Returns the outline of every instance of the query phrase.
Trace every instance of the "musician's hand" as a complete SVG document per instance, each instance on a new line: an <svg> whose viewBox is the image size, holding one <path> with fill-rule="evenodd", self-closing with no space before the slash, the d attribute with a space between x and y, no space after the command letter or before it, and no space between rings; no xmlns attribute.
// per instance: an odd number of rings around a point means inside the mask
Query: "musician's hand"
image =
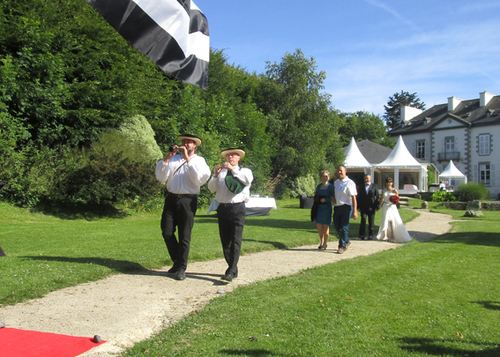
<svg viewBox="0 0 500 357"><path fill-rule="evenodd" d="M185 146L182 146L178 147L178 149L182 155L184 159L185 159L188 163L190 160L187 148Z"/></svg>
<svg viewBox="0 0 500 357"><path fill-rule="evenodd" d="M214 173L214 177L217 178L222 168L221 165L217 165L214 169L213 171Z"/></svg>
<svg viewBox="0 0 500 357"><path fill-rule="evenodd" d="M222 165L222 168L225 168L231 171L235 168L228 162L224 162Z"/></svg>
<svg viewBox="0 0 500 357"><path fill-rule="evenodd" d="M171 158L177 153L178 147L177 145L173 145L174 150L169 152L167 156L165 157L163 161L166 163L168 163Z"/></svg>

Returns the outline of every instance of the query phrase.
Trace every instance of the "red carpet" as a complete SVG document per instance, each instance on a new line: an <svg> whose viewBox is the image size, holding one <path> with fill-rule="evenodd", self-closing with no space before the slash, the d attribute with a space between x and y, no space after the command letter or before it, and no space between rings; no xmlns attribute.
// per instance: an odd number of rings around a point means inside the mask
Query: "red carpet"
<svg viewBox="0 0 500 357"><path fill-rule="evenodd" d="M83 353L105 342L98 343L94 343L92 338L68 336L50 333L46 333L9 328L0 328L0 357L29 357L33 356L42 357L73 357Z"/></svg>

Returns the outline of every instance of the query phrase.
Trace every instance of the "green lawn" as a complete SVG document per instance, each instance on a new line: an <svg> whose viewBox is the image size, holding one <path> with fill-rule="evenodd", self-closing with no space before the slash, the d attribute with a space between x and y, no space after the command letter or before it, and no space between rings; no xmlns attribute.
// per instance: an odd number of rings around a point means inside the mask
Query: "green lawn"
<svg viewBox="0 0 500 357"><path fill-rule="evenodd" d="M0 246L7 253L7 257L0 257L0 273L2 280L0 287L0 304L12 304L33 298L38 298L51 291L86 282L98 280L112 274L153 269L171 264L159 227L161 212L123 215L119 218L71 219L66 215L64 219L29 211L0 202ZM246 222L242 252L246 254L271 249L280 249L318 243L315 223L310 222L310 209L299 209L299 199L277 201L278 210L272 210L270 216L248 217ZM190 257L191 261L204 261L223 257L218 231L217 219L213 214L206 216L206 208L199 210L193 230ZM355 237L359 224L353 222L351 232ZM407 220L414 216L412 212L405 212L403 216Z"/></svg>
<svg viewBox="0 0 500 357"><path fill-rule="evenodd" d="M138 344L127 352L125 356L483 356L500 356L500 334L498 323L500 319L500 212L491 212L490 218L453 223L453 232L426 243L413 242L395 250L386 251L370 256L346 260L305 271L293 276L275 279L239 288L231 294L212 300L209 305L147 341ZM439 210L460 217L461 213Z"/></svg>
<svg viewBox="0 0 500 357"><path fill-rule="evenodd" d="M500 333L498 327L500 319L500 212L486 212L485 217L453 223L452 232L425 243L412 242L400 248L306 270L299 274L257 283L237 289L232 293L213 300L203 309L190 315L150 340L139 343L127 352L128 356L500 356ZM129 215L119 219L67 220L33 213L1 203L2 214L0 244L9 256L0 258L2 279L0 298L1 304L9 304L44 295L48 291L101 278L110 274L156 268L169 263L158 225L159 213ZM309 221L309 210L298 209L298 200L278 201L279 208L266 217L249 217L246 224L243 248L245 253L318 243L315 225ZM201 213L196 217L191 256L192 260L206 260L222 257L215 218ZM441 209L437 205L430 208L462 220L463 213ZM403 220L407 221L417 213L402 209ZM351 223L351 235L356 236L359 220ZM419 207L420 202L411 200L409 204Z"/></svg>

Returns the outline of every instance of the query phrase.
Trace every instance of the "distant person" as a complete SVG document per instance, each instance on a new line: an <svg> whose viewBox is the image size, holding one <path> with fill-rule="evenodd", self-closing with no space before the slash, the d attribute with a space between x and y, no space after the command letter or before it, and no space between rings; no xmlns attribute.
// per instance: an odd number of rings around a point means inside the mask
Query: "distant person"
<svg viewBox="0 0 500 357"><path fill-rule="evenodd" d="M201 186L207 182L210 176L210 169L203 157L197 155L195 149L202 143L199 138L191 134L185 134L178 137L182 144L181 146L174 145L169 153L164 159L159 161L156 167L155 174L157 179L162 182L166 182L167 193L161 221L162 234L173 264L168 273L175 274L176 280L184 280L188 261L192 229L197 208L197 199ZM178 230L178 241L175 235L176 226Z"/></svg>
<svg viewBox="0 0 500 357"><path fill-rule="evenodd" d="M240 167L239 162L246 154L243 150L236 148L230 148L221 152L222 157L227 160L221 165L216 166L213 171L213 175L207 186L211 191L216 192L215 200L219 203L217 211L219 229L219 233L226 262L228 266L222 279L229 282L238 277L238 263L240 255L246 211L245 204L250 198L250 187L253 180L253 175L251 169Z"/></svg>
<svg viewBox="0 0 500 357"><path fill-rule="evenodd" d="M378 188L378 185L372 182L371 175L368 174L364 176L364 185L358 190L357 201L357 207L361 214L361 219L359 231L359 238L363 240L365 239L366 223L367 218L368 220L368 240L373 240L374 226L374 222L375 214L379 209L380 204L380 200Z"/></svg>
<svg viewBox="0 0 500 357"><path fill-rule="evenodd" d="M317 228L320 239L320 244L318 248L320 250L326 250L330 227L332 223L332 198L334 194L333 189L334 185L329 182L330 174L328 171L321 171L320 178L322 183L317 186L315 193L315 200L318 206L316 217Z"/></svg>
<svg viewBox="0 0 500 357"><path fill-rule="evenodd" d="M446 191L446 185L443 180L441 180L439 186L439 190L442 191Z"/></svg>
<svg viewBox="0 0 500 357"><path fill-rule="evenodd" d="M357 202L356 198L357 192L355 183L347 177L347 169L342 165L337 168L337 175L338 179L334 182L334 190L335 196L334 200L335 204L334 209L333 220L334 226L338 234L339 238L338 254L343 254L347 250L351 243L348 236L350 223L350 218L357 219L358 216L357 211Z"/></svg>
<svg viewBox="0 0 500 357"><path fill-rule="evenodd" d="M382 219L377 237L378 240L393 242L403 243L411 241L412 239L405 227L398 210L397 203L399 200L399 193L393 186L393 182L392 178L387 178L385 182L386 186L381 199L382 213Z"/></svg>

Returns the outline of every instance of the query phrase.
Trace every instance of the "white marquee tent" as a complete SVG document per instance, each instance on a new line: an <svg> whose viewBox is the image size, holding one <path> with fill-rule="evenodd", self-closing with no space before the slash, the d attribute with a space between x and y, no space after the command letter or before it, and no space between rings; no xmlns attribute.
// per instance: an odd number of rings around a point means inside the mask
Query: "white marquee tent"
<svg viewBox="0 0 500 357"><path fill-rule="evenodd" d="M350 143L345 151L345 156L344 165L347 169L356 168L372 168L372 165L368 162L359 149L353 136Z"/></svg>
<svg viewBox="0 0 500 357"><path fill-rule="evenodd" d="M445 181L451 181L447 183L450 184L452 180L460 182L467 183L467 178L454 164L452 160L450 160L449 163L443 172L439 174L439 179Z"/></svg>
<svg viewBox="0 0 500 357"><path fill-rule="evenodd" d="M419 191L427 191L427 166L418 162L411 154L408 150L401 136L399 136L396 145L392 151L384 161L378 164L374 165L376 169L380 170L385 177L392 176L394 181L394 187L403 193L413 193ZM384 187L385 183L381 186Z"/></svg>

